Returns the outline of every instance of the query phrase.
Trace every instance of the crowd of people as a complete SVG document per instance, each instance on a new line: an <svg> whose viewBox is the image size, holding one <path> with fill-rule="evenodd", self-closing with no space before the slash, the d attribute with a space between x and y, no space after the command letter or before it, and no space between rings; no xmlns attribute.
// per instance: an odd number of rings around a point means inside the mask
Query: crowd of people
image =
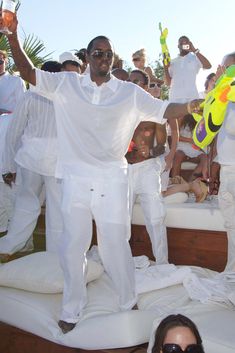
<svg viewBox="0 0 235 353"><path fill-rule="evenodd" d="M90 246L92 234L92 219L96 222L99 253L106 272L112 280L119 297L120 310L135 309L137 301L134 276L134 264L129 244L132 209L138 195L157 264L168 264L168 253L165 220L166 211L164 197L177 192L193 192L196 202L203 202L207 194L208 171L211 160L221 166L220 202L228 235L228 258L227 269L235 270L235 229L234 200L235 196L234 169L235 161L233 149L235 138L225 129L234 110L234 103L229 104L227 117L218 136L217 149L211 147L211 154L193 147L192 132L195 125L191 114L200 110L200 96L196 86L196 76L201 68L211 69L210 63L185 35L179 38L179 56L164 67L165 78L158 79L146 61L145 49L137 50L132 57L135 70L128 72L122 68L122 61L114 52L112 43L107 37L99 36L90 41L86 49L82 48L77 53L63 52L57 61L48 61L39 69L35 68L22 49L17 36L17 19L15 15L8 38L14 60L21 77L10 75L6 71L7 57L5 51L0 51L0 122L1 146L0 155L2 179L0 183L0 231L8 233L0 238L0 255L2 259L22 249L29 242L41 210L41 205L46 199L46 249L59 254L60 262L64 275L64 290L61 316L58 324L64 334L75 327L87 302L85 278L86 270L86 253ZM185 161L192 161L197 164L188 181L181 176L181 164ZM217 79L229 65L235 64L235 54L228 54L216 74ZM169 101L161 101L161 87L164 82L169 86ZM215 74L208 76L205 86L205 92L214 88ZM171 352L167 339L161 348L163 352ZM218 167L212 184L219 182ZM26 92L23 79L29 83L30 88ZM161 352L157 347L153 352ZM191 344L200 345L202 341Z"/></svg>

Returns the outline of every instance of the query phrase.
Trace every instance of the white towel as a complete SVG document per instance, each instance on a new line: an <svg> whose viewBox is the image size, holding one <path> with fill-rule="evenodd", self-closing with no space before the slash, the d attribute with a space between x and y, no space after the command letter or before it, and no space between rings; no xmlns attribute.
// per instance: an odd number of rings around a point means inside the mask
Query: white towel
<svg viewBox="0 0 235 353"><path fill-rule="evenodd" d="M234 309L234 305L235 297L232 293L234 292L235 288L234 284L235 282L235 277L227 274L226 275L222 274L217 274L210 278L200 278L195 274L192 273L183 279L183 284L189 295L192 300L197 300L203 303L207 303L211 302L225 305L229 307Z"/></svg>
<svg viewBox="0 0 235 353"><path fill-rule="evenodd" d="M154 290L163 288L183 283L183 279L190 273L191 273L191 269L189 267L185 267L178 269L175 265L167 264L165 265L157 265L151 266L145 269L136 269L135 274L136 284L136 288L137 294L148 292Z"/></svg>
<svg viewBox="0 0 235 353"><path fill-rule="evenodd" d="M145 255L141 255L143 256L138 256L134 257L135 268L138 269L144 269L149 267L150 266L150 262L149 258Z"/></svg>

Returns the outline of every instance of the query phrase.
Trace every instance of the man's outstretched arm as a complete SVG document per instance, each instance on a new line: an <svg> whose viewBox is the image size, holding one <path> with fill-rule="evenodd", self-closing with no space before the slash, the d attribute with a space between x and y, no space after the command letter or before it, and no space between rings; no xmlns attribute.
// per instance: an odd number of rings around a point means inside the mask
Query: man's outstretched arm
<svg viewBox="0 0 235 353"><path fill-rule="evenodd" d="M164 114L164 118L169 120L172 119L179 118L187 114L191 114L194 112L199 112L201 109L200 105L203 101L203 99L197 99L190 101L187 103L170 103L167 107Z"/></svg>
<svg viewBox="0 0 235 353"><path fill-rule="evenodd" d="M17 32L17 27L18 23L17 19L16 14L14 14L14 18L12 23L9 29L12 33L13 34L8 35L9 44L10 44L12 55L16 66L22 78L33 85L36 85L36 76L35 69L32 63L25 53L18 39ZM2 18L0 13L0 28L2 24Z"/></svg>

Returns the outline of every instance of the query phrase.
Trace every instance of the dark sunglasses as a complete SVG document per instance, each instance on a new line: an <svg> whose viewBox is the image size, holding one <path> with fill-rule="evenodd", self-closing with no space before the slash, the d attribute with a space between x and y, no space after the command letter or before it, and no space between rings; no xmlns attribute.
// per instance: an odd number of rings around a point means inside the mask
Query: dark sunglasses
<svg viewBox="0 0 235 353"><path fill-rule="evenodd" d="M136 61L140 61L140 58L134 58L131 60Z"/></svg>
<svg viewBox="0 0 235 353"><path fill-rule="evenodd" d="M2 59L0 59L0 65L4 64L4 60Z"/></svg>
<svg viewBox="0 0 235 353"><path fill-rule="evenodd" d="M105 51L97 49L95 50L91 53L92 58L93 57L99 59L103 58L112 59L114 55L112 51L108 50L110 51Z"/></svg>
<svg viewBox="0 0 235 353"><path fill-rule="evenodd" d="M142 85L140 84L145 85L145 83L140 80L136 80L138 79L131 81L131 80L129 81L137 85Z"/></svg>
<svg viewBox="0 0 235 353"><path fill-rule="evenodd" d="M162 352L165 353L204 353L203 349L201 344L194 344L188 345L184 351L181 348L178 344L164 344L162 348Z"/></svg>

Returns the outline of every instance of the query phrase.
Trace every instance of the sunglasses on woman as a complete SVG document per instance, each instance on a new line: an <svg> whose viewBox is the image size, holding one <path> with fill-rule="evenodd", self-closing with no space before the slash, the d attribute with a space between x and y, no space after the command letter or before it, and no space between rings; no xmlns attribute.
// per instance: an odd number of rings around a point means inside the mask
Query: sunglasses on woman
<svg viewBox="0 0 235 353"><path fill-rule="evenodd" d="M184 351L181 348L178 344L164 344L162 348L162 352L165 353L204 353L203 349L201 344L191 344L186 347Z"/></svg>

